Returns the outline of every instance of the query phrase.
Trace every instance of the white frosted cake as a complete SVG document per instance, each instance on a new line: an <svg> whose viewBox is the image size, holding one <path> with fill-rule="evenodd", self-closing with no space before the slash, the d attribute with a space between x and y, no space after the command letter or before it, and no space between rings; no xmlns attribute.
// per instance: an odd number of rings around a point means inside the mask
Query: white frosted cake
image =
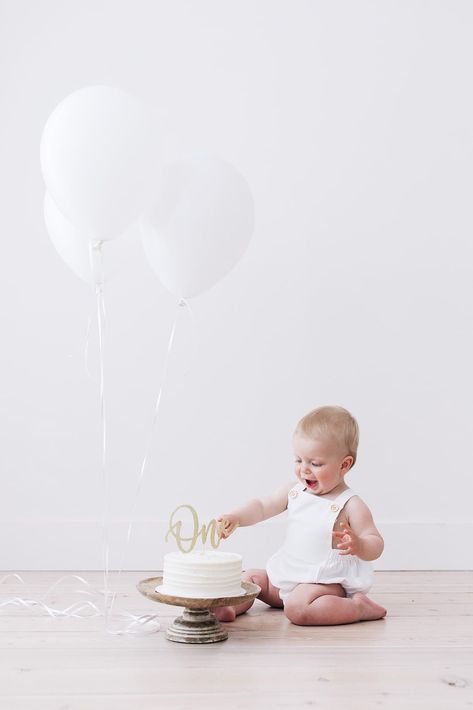
<svg viewBox="0 0 473 710"><path fill-rule="evenodd" d="M238 596L246 592L241 586L242 558L238 553L211 551L193 551L188 553L176 552L169 553L164 556L163 584L156 589L159 593L175 596L206 599L223 597Z"/></svg>

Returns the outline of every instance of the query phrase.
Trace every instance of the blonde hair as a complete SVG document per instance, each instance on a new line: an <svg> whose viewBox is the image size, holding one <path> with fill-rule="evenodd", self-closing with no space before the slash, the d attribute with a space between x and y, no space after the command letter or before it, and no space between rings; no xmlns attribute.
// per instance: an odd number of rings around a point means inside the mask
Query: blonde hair
<svg viewBox="0 0 473 710"><path fill-rule="evenodd" d="M356 419L345 408L338 406L322 406L311 411L300 420L297 425L294 434L301 434L312 439L316 439L321 436L330 438L336 442L345 453L353 457L353 466L356 461L359 438L359 428Z"/></svg>

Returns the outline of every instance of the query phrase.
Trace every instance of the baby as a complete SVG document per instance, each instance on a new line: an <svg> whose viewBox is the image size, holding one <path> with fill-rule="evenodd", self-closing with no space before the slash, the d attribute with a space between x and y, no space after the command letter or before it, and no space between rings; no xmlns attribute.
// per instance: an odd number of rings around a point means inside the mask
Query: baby
<svg viewBox="0 0 473 710"><path fill-rule="evenodd" d="M360 497L345 484L345 477L356 461L359 434L357 422L346 409L336 406L325 406L313 410L298 422L293 439L297 484L291 481L266 497L251 500L241 507L217 518L222 528L221 537L225 539L239 526L249 526L288 510L287 534L283 545L268 561L265 569L251 569L244 574L243 580L253 582L261 587L260 599L271 607L284 608L285 615L292 623L300 625L332 625L379 619L386 615L386 610L366 596L373 579L372 562L382 554L384 542L374 523L370 510ZM235 607L219 607L213 610L220 621L233 621L237 615L245 612L254 602L248 602Z"/></svg>

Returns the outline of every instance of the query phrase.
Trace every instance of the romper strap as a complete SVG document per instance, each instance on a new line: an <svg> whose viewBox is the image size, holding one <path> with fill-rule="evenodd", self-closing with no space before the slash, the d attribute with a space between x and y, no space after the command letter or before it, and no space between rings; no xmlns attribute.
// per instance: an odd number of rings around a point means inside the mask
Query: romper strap
<svg viewBox="0 0 473 710"><path fill-rule="evenodd" d="M331 508L332 512L337 513L341 510L349 499L355 495L357 495L356 492L349 488L348 488L337 497L333 502Z"/></svg>

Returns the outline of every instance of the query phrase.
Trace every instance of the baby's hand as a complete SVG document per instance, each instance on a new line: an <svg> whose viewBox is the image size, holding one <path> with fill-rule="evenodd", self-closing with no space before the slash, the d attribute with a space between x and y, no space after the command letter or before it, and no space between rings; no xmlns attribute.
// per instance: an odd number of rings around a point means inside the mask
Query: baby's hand
<svg viewBox="0 0 473 710"><path fill-rule="evenodd" d="M219 532L219 538L227 539L234 531L239 525L237 517L231 514L225 514L219 516L216 518Z"/></svg>
<svg viewBox="0 0 473 710"><path fill-rule="evenodd" d="M361 551L362 544L360 537L356 535L347 523L339 523L342 527L342 531L335 531L331 534L336 537L342 539L337 545L340 551L340 555L349 555L347 554L358 555Z"/></svg>

